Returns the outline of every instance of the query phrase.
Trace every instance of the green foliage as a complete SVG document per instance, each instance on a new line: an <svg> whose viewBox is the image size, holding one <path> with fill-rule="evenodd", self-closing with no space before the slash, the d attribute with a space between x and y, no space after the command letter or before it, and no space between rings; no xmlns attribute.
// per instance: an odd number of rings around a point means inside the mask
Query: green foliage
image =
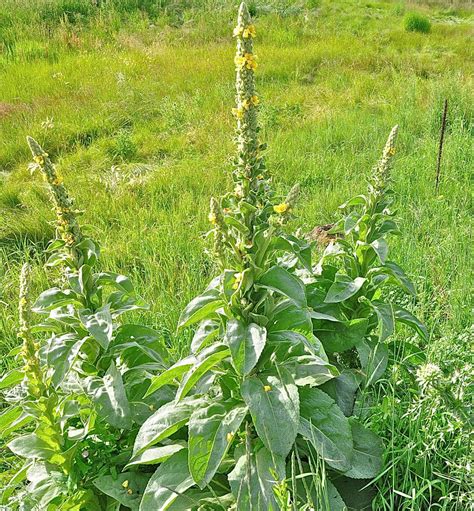
<svg viewBox="0 0 474 511"><path fill-rule="evenodd" d="M405 30L409 32L429 33L431 30L431 23L427 17L419 13L413 12L405 14L404 21Z"/></svg>

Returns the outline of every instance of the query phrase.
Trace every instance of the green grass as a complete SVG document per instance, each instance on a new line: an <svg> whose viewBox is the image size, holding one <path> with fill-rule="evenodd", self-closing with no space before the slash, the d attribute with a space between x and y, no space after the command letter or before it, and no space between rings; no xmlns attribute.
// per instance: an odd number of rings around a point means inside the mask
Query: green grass
<svg viewBox="0 0 474 511"><path fill-rule="evenodd" d="M16 299L19 265L28 257L35 265L34 289L46 286L42 250L53 235L52 214L45 188L38 175L29 175L26 134L36 137L56 160L93 236L102 243L104 267L130 275L152 308L139 319L167 332L171 348L178 354L187 347L188 338L175 336L176 319L183 305L203 288L213 271L204 252L209 198L230 186L233 122L231 114L234 80L232 31L236 4L230 1L158 2L115 0L93 9L85 0L5 0L0 7L0 332L2 354L15 346ZM315 2L271 0L255 3L257 14L258 89L262 99L262 137L269 145L266 161L282 191L298 180L303 191L298 212L304 230L334 220L337 206L356 192L364 192L366 177L379 154L392 124L401 125L394 176L402 232L391 256L410 272L420 292L414 310L426 323L432 335L428 346L421 346L429 361L439 365L447 378L458 370L465 376L471 325L472 211L469 174L473 166L473 68L471 52L473 12L461 2L458 7L418 4L415 8L433 23L429 34L404 31L404 13L415 6L398 2L340 0ZM433 413L433 402L420 395L413 373L393 371L379 389L382 405L372 405L370 419L387 441L387 473L379 481L382 494L374 509L465 509L469 485L467 427L453 427L447 418L452 409L443 401ZM439 196L435 195L436 158L443 101L447 97L449 108ZM394 362L397 368L405 353L398 347ZM418 398L421 407L407 415ZM3 359L3 367L15 361Z"/></svg>

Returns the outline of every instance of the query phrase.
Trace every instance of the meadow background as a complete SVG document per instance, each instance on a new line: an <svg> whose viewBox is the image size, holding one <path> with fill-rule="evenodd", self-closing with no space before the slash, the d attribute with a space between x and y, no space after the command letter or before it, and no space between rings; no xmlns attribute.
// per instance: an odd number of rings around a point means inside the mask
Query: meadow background
<svg viewBox="0 0 474 511"><path fill-rule="evenodd" d="M407 269L419 292L417 301L405 303L429 326L430 342L423 346L405 330L392 339L391 373L366 400L360 415L386 440L386 470L378 482L381 493L373 509L413 510L434 509L471 509L472 469L466 408L472 400L472 267L472 198L474 83L473 76L474 12L470 2L405 2L342 0L265 0L249 3L257 27L256 52L259 58L257 81L261 104L262 139L268 143L267 163L282 194L297 180L303 185L297 224L305 231L335 220L339 203L366 188L366 180L393 124L401 125L393 177L402 235L392 242L391 258ZM34 264L35 293L55 277L43 270L45 247L54 234L53 216L44 182L27 170L30 158L25 135L35 136L56 162L92 236L101 242L104 268L130 275L151 308L139 320L161 330L176 357L187 349L190 335L175 336L175 328L180 309L203 288L214 272L205 251L209 198L229 188L233 150L234 46L231 34L238 2L220 0L2 0L0 12L0 371L16 363L7 353L16 346L18 268L26 258ZM444 99L449 105L439 193L435 193L436 160ZM418 11L432 23L430 33L409 32L405 29L406 15ZM13 469L8 452L2 451L0 487ZM409 355L402 340L416 346Z"/></svg>

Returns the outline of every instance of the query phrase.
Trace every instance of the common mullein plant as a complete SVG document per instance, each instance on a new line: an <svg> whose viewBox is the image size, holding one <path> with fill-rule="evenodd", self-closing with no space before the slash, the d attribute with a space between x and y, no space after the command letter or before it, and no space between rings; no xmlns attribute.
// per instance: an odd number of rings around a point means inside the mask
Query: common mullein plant
<svg viewBox="0 0 474 511"><path fill-rule="evenodd" d="M351 422L353 415L364 415L364 401L367 395L365 391L384 375L389 360L390 350L389 338L395 333L397 324L411 327L425 342L428 336L426 328L413 314L390 299L395 294L391 290L398 288L410 296L415 297L415 288L400 266L389 260L387 236L400 233L392 210L393 194L391 187L391 168L394 155L398 126L394 126L390 133L381 158L374 168L366 194L356 196L339 207L344 213L329 232L336 235L336 239L328 245L315 269L313 278L309 277L306 289L308 303L313 310L313 333L321 342L331 362L337 367L341 374L322 387L336 402ZM371 472L359 471L360 482L349 485L346 479L347 473L333 479L348 506L358 509L369 505L373 494L370 484ZM405 342L405 353L410 354L410 344ZM374 434L370 433L375 445L379 443ZM415 356L419 349L414 347L411 356ZM354 442L358 443L358 437L354 435Z"/></svg>
<svg viewBox="0 0 474 511"><path fill-rule="evenodd" d="M11 405L2 415L2 437L14 436L7 445L13 453L27 460L3 493L1 503L9 505L9 509L36 510L118 510L122 505L136 510L150 475L136 470L124 470L139 426L159 407L174 397L167 391L144 397L153 373L166 367L167 355L159 334L144 326L119 323L119 317L125 312L146 307L127 277L117 274L95 270L99 257L99 245L81 231L74 206L58 172L45 151L30 137L28 141L34 160L31 169L41 172L49 188L56 215L57 237L49 246L48 266L60 266L60 286L43 291L31 309L44 319L39 323L32 323L26 290L26 268L22 273L19 334L23 344L21 352L24 368L14 370L6 380L10 387L4 397Z"/></svg>
<svg viewBox="0 0 474 511"><path fill-rule="evenodd" d="M299 189L296 185L283 200L273 192L270 177L263 159L257 119L259 100L254 81L257 60L252 47L256 32L246 6L241 4L234 34L237 40L237 52L235 57L237 94L235 107L237 152L233 174L234 189L223 197L211 199L209 219L212 224L213 254L223 271L210 282L205 291L190 302L180 317L179 328L195 327L190 354L154 378L146 394L151 397L165 387L174 388L175 398L147 419L136 436L130 465L151 464L158 465L145 490L139 511L174 509L203 510L213 509L262 511L311 507L319 509L345 509L345 503L330 479L345 474L345 480L376 477L381 467L381 447L377 437L355 421L346 417L336 402L320 386L339 376L339 370L329 360L322 343L313 333L312 318L323 316L310 308L304 283L287 263L288 255L309 273L312 269L311 248L305 241L284 233L284 225L293 213Z"/></svg>

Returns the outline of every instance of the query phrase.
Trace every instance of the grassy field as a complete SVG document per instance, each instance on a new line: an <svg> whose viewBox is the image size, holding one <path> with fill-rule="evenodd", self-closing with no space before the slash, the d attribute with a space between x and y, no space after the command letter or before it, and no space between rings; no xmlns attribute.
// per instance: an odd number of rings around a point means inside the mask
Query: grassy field
<svg viewBox="0 0 474 511"><path fill-rule="evenodd" d="M441 368L437 378L458 396L454 404L410 366L403 366L403 335L394 340L394 357L390 376L379 384L380 404L367 410L367 419L386 440L386 471L378 482L381 493L373 509L411 510L434 509L469 509L469 489L473 483L469 460L468 428L454 406L470 399L468 389L472 342L472 212L470 176L473 166L473 11L463 5L345 0L305 1L269 0L255 3L257 29L258 87L262 102L263 139L268 143L267 162L278 188L284 189L299 180L303 191L298 213L305 230L334 220L338 204L366 187L365 181L393 124L401 125L394 176L402 234L394 243L392 258L408 270L419 291L417 302L408 304L427 325L432 336L428 345L421 347L427 362ZM230 187L230 156L233 150L233 121L231 113L234 93L233 40L235 2L202 0L176 2L112 1L96 8L87 0L3 0L0 10L0 348L3 355L16 345L16 298L19 267L26 258L35 263L34 283L37 291L46 285L43 249L53 235L53 216L41 176L29 174L26 135L34 135L57 162L93 236L102 243L104 267L130 275L152 308L139 319L166 332L172 350L178 355L188 346L189 338L174 335L179 310L205 285L213 271L204 252L209 197ZM446 98L449 106L439 194L435 193L436 160L443 103ZM433 25L430 33L407 32L404 27L404 16L414 10L427 16ZM8 474L9 462L7 453L3 465ZM2 358L3 368L15 361Z"/></svg>

